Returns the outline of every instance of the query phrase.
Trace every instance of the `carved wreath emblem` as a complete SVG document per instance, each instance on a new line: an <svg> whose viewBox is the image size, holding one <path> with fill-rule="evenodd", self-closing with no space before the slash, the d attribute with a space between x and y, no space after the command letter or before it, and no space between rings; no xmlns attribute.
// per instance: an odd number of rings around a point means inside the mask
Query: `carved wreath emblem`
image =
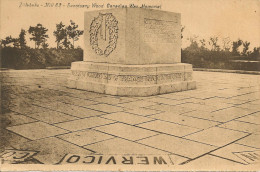
<svg viewBox="0 0 260 172"><path fill-rule="evenodd" d="M113 17L112 13L107 13L105 14L99 13L98 17L94 18L90 26L90 32L89 30L90 36L90 44L95 52L97 54L101 56L103 55L107 57L111 52L113 52L116 47L118 36L118 22L114 16ZM100 37L104 40L106 40L106 30L108 29L109 36L108 37L108 44L105 49L106 50L102 50L101 48L99 48L98 38L98 34L100 34Z"/></svg>

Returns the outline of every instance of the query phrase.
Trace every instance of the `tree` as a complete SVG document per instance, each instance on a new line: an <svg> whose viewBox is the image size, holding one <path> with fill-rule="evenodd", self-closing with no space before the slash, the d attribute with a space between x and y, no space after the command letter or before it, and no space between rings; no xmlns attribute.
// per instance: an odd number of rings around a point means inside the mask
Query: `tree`
<svg viewBox="0 0 260 172"><path fill-rule="evenodd" d="M211 50L214 51L219 51L220 50L220 46L218 44L218 37L214 36L215 37L210 37L209 45L211 46Z"/></svg>
<svg viewBox="0 0 260 172"><path fill-rule="evenodd" d="M15 48L19 48L20 47L19 38L14 38L13 41L13 45Z"/></svg>
<svg viewBox="0 0 260 172"><path fill-rule="evenodd" d="M197 35L194 35L188 38L189 42L190 40L190 45L185 49L191 52L198 51L200 50L199 45L197 41L198 37Z"/></svg>
<svg viewBox="0 0 260 172"><path fill-rule="evenodd" d="M61 22L58 24L56 24L56 29L53 33L56 38L56 41L54 42L57 42L57 49L60 48L61 48L60 45L61 41L67 37L67 36L66 32L67 34L65 27L64 29L65 25Z"/></svg>
<svg viewBox="0 0 260 172"><path fill-rule="evenodd" d="M249 56L254 58L258 58L259 60L260 56L260 47L254 47L253 52L250 53Z"/></svg>
<svg viewBox="0 0 260 172"><path fill-rule="evenodd" d="M78 25L75 24L75 21L74 23L71 19L70 22L71 24L67 27L66 28L67 34L70 40L71 38L72 40L72 47L74 50L74 42L78 40L81 35L83 34L83 30L78 30L77 27L78 29Z"/></svg>
<svg viewBox="0 0 260 172"><path fill-rule="evenodd" d="M46 28L41 25L43 24L36 24L38 25L34 27L30 26L29 30L27 31L33 36L29 39L35 41L35 48L39 48L40 45L44 46L43 45L47 43L45 43L48 37L49 36L45 33L49 30L47 29Z"/></svg>
<svg viewBox="0 0 260 172"><path fill-rule="evenodd" d="M242 44L244 42L240 39L236 40L238 41L233 41L232 48L232 53L235 55L239 55L238 49Z"/></svg>
<svg viewBox="0 0 260 172"><path fill-rule="evenodd" d="M10 44L13 43L13 47L18 48L24 48L26 47L25 34L25 30L21 29L21 31L18 38L13 38L11 35L6 37L4 40L1 40L1 45L3 45L5 47Z"/></svg>
<svg viewBox="0 0 260 172"><path fill-rule="evenodd" d="M189 37L188 40L189 40L191 44L198 44L197 41L197 40L199 36L197 35L193 35Z"/></svg>
<svg viewBox="0 0 260 172"><path fill-rule="evenodd" d="M201 44L201 48L205 49L206 47L206 40L204 39L200 40L199 40Z"/></svg>
<svg viewBox="0 0 260 172"><path fill-rule="evenodd" d="M70 41L69 41L67 36L66 36L63 41L62 43L65 49L69 49L72 48L72 45Z"/></svg>
<svg viewBox="0 0 260 172"><path fill-rule="evenodd" d="M244 43L243 41L243 48L244 46L242 53L244 55L248 55L247 52L249 48L250 42L245 41Z"/></svg>
<svg viewBox="0 0 260 172"><path fill-rule="evenodd" d="M8 35L5 39L1 40L1 44L5 47L9 44L14 42L14 38L12 38L11 34L9 37Z"/></svg>
<svg viewBox="0 0 260 172"><path fill-rule="evenodd" d="M42 48L44 49L48 48L49 44L44 41L42 44Z"/></svg>
<svg viewBox="0 0 260 172"><path fill-rule="evenodd" d="M231 41L229 37L227 37L222 39L223 45L223 50L225 51L229 51L231 47L231 43L230 45Z"/></svg>
<svg viewBox="0 0 260 172"><path fill-rule="evenodd" d="M26 42L25 38L26 32L24 29L21 29L21 32L20 32L18 40L20 48L25 48L26 46Z"/></svg>

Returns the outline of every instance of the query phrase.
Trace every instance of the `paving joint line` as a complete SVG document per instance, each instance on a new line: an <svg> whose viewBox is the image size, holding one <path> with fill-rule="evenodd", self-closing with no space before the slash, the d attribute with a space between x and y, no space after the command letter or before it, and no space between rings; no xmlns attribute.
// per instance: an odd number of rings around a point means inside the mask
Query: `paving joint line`
<svg viewBox="0 0 260 172"><path fill-rule="evenodd" d="M223 124L218 124L220 125L233 121L237 119L245 117L253 114L259 112L259 111L251 113L241 116L237 117L222 123Z"/></svg>
<svg viewBox="0 0 260 172"><path fill-rule="evenodd" d="M147 130L159 133L159 134L163 134L168 135L174 137L175 137L186 140L199 143L202 144L210 146L216 147L218 146L208 144L206 143L200 142L198 141L185 138L182 137L184 136L179 136L167 133L166 133L159 131L146 128L145 128L138 126L133 126L136 127Z"/></svg>
<svg viewBox="0 0 260 172"><path fill-rule="evenodd" d="M84 106L80 105L78 105L66 102L67 101L57 100L59 102L66 104L80 107L87 108L87 106L92 105L96 105L101 103L99 102L92 102L95 104L89 104ZM92 100L87 100L90 101ZM84 100L83 99L83 101L84 101Z"/></svg>
<svg viewBox="0 0 260 172"><path fill-rule="evenodd" d="M55 138L53 137L58 138L60 136L73 133L76 132L78 132L91 129L93 128L107 125L113 124L115 123L108 123L108 124L97 126L89 128L86 128L78 130L73 131L62 128L60 129L66 130L69 132L54 135L41 138L32 140L30 139L32 141L36 141L45 139L50 138ZM16 134L18 133L12 132ZM22 136L25 138L27 137Z"/></svg>
<svg viewBox="0 0 260 172"><path fill-rule="evenodd" d="M30 122L19 124L9 126L5 126L7 127L5 128L12 127L23 125L29 124L37 122L42 122L38 120L35 121L31 122ZM26 117L27 117L27 116L26 115Z"/></svg>
<svg viewBox="0 0 260 172"><path fill-rule="evenodd" d="M36 104L33 104L33 105L43 108L53 111L61 113L68 115L72 117L75 117L81 119L85 119L83 118L85 117L81 118L77 116L72 115L68 113L66 113L62 111L52 109L48 107L44 107ZM93 109L85 108L86 109L87 109L99 112L106 113L106 112L94 110Z"/></svg>
<svg viewBox="0 0 260 172"><path fill-rule="evenodd" d="M142 115L132 112L131 111L133 111L135 110L133 109L130 110L130 112L128 110L124 111L126 113L133 115L142 117L146 117L151 115L155 115L154 114L146 115ZM148 110L146 109L142 108L145 110ZM160 111L159 113L161 113Z"/></svg>
<svg viewBox="0 0 260 172"><path fill-rule="evenodd" d="M116 120L103 117L102 115L100 118L111 120L116 122L114 123L121 123L127 125L129 125L135 127L135 125L139 125L139 123L137 124L132 124L121 121ZM144 123L154 121L156 120L151 120L149 121L142 122ZM141 122L140 124L142 124ZM104 114L104 116L105 116L105 115Z"/></svg>
<svg viewBox="0 0 260 172"><path fill-rule="evenodd" d="M238 141L247 137L251 135L252 134L247 134L249 135L244 136L229 143L225 145L219 147L208 152L194 158L190 160L183 162L180 164L178 165L183 165L195 160L200 158L204 156L212 153L213 152L225 147Z"/></svg>
<svg viewBox="0 0 260 172"><path fill-rule="evenodd" d="M70 121L65 121L54 123L51 124L59 124L69 122L75 121L83 119L91 118L96 117L100 117L105 115L109 115L107 114L102 114L100 115L90 116L81 118L77 117L79 119L68 120Z"/></svg>
<svg viewBox="0 0 260 172"><path fill-rule="evenodd" d="M229 130L234 131L241 132L247 134L253 134L253 132L249 132L237 130L223 127L217 126L216 127Z"/></svg>
<svg viewBox="0 0 260 172"><path fill-rule="evenodd" d="M154 119L147 121L135 124L132 125L134 126L147 123L155 121L157 121L157 119Z"/></svg>
<svg viewBox="0 0 260 172"><path fill-rule="evenodd" d="M35 122L31 122L33 123L40 122L44 123L48 125L51 125L52 126L60 129L69 131L69 130L56 126L52 124L48 123L44 121L42 121L32 117L29 117L36 120ZM20 113L19 112L19 114L20 114ZM27 115L27 117L28 117L28 116Z"/></svg>
<svg viewBox="0 0 260 172"><path fill-rule="evenodd" d="M96 153L96 151L89 149L85 148L82 146L80 146L76 144L70 142L61 138L57 137L54 138L56 138L71 144L81 148L89 151L93 153Z"/></svg>
<svg viewBox="0 0 260 172"><path fill-rule="evenodd" d="M211 120L209 119L199 117L184 115L187 113L184 113L180 115L182 115L188 117L199 119L208 121L212 122L223 123L223 122ZM188 113L189 113L189 112L188 111Z"/></svg>
<svg viewBox="0 0 260 172"><path fill-rule="evenodd" d="M233 143L235 144L248 147L256 149L259 149L260 151L260 148L258 148L251 146L239 143Z"/></svg>
<svg viewBox="0 0 260 172"><path fill-rule="evenodd" d="M181 155L171 152L161 149L147 145L141 143L128 139L118 136L108 133L98 130L94 129L95 130L103 133L106 134L113 136L117 138L118 138L128 141L138 144L148 147L158 150L166 152L172 154L182 157L187 159L191 159L191 158Z"/></svg>
<svg viewBox="0 0 260 172"><path fill-rule="evenodd" d="M181 137L183 138L187 137L187 136L195 134L203 131L208 129L209 128L205 129L202 129L188 134Z"/></svg>
<svg viewBox="0 0 260 172"><path fill-rule="evenodd" d="M20 134L6 128L3 130L6 130L14 134L19 136L28 140L29 141L25 141L28 142L33 141L33 140L26 137Z"/></svg>
<svg viewBox="0 0 260 172"><path fill-rule="evenodd" d="M150 136L139 139L133 141L137 142L141 140L142 140L156 136L160 135L162 134L157 133L159 134L157 134Z"/></svg>
<svg viewBox="0 0 260 172"><path fill-rule="evenodd" d="M201 129L203 128L198 128L196 127L183 124L171 121L167 121L162 119L156 118L150 118L153 119L164 122L166 122L178 125L192 128L197 129ZM136 123L136 125L137 125L137 124Z"/></svg>
<svg viewBox="0 0 260 172"><path fill-rule="evenodd" d="M93 128L104 126L114 124L118 122L112 122L114 123L110 123L102 125L92 127L88 128L85 128L77 130L71 131L70 129L68 133L64 133L56 135L54 136L56 137L68 134L76 132L80 132L86 130L95 129ZM51 137L53 137L52 135Z"/></svg>
<svg viewBox="0 0 260 172"><path fill-rule="evenodd" d="M209 155L223 159L233 162L234 162L244 165L249 165L247 164L242 163L238 161L237 161L227 158L223 157L213 154L209 153L208 155Z"/></svg>
<svg viewBox="0 0 260 172"><path fill-rule="evenodd" d="M241 123L246 123L254 125L260 125L260 124L258 124L246 121L241 121L236 119L233 121L243 122Z"/></svg>
<svg viewBox="0 0 260 172"><path fill-rule="evenodd" d="M76 98L87 100L91 100L94 98L87 99L80 97L78 97L74 96L74 93L67 92L65 91L61 91L57 89L48 88L46 89L57 91L62 92L68 95L65 96L70 96ZM64 87L67 89L70 89L66 87ZM78 90L76 89L71 89L74 90ZM102 98L103 96L102 94L102 96L100 95ZM56 86L58 85L53 85ZM87 92L89 91L84 91ZM94 97L97 98L99 97Z"/></svg>
<svg viewBox="0 0 260 172"><path fill-rule="evenodd" d="M73 131L69 130L69 131L74 132L82 131L83 130L92 129L98 127L100 127L113 124L118 123L116 122L110 122L112 123L102 124L104 125L99 125L92 127L82 129Z"/></svg>
<svg viewBox="0 0 260 172"><path fill-rule="evenodd" d="M83 147L86 146L92 145L98 143L100 143L106 141L115 139L115 137L113 137L108 139L107 139L95 142L84 145L82 145ZM93 130L96 131L97 133L97 130ZM103 132L103 134L104 134L104 133Z"/></svg>
<svg viewBox="0 0 260 172"><path fill-rule="evenodd" d="M155 111L158 111L158 113L155 113L155 114L150 114L150 115L140 115L132 112L134 112L124 111L125 113L133 114L133 115L141 116L141 117L147 117L152 115L156 115L157 114L163 113L164 111L155 110ZM144 110L149 110L149 109L144 109ZM150 110L151 110L151 109Z"/></svg>

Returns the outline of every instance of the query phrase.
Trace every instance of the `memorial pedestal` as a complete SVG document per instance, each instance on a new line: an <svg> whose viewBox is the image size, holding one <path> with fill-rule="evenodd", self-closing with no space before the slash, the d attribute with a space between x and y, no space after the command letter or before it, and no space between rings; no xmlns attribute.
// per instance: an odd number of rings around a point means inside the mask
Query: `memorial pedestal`
<svg viewBox="0 0 260 172"><path fill-rule="evenodd" d="M81 89L101 93L124 96L145 96L161 94L187 90L196 88L196 82L192 80L192 65L181 63L181 15L176 13L149 9L133 8L125 8L120 9L112 9L88 12L85 12L84 43L84 62L73 62L71 68L71 75L67 84L71 88Z"/></svg>

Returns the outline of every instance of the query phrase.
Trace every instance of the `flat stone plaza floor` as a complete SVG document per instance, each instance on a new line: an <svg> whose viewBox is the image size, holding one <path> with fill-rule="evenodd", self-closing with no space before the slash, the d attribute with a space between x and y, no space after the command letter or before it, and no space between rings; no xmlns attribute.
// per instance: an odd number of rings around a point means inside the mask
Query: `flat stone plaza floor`
<svg viewBox="0 0 260 172"><path fill-rule="evenodd" d="M1 159L5 163L40 164L115 164L128 165L135 164L140 165L152 164L173 166L180 165L194 167L200 164L210 167L222 165L235 166L250 166L258 163L260 156L260 119L260 76L244 74L194 71L194 78L197 82L197 89L189 91L146 97L119 97L66 88L66 80L70 70L9 70L1 72L1 107L2 111L1 118Z"/></svg>

